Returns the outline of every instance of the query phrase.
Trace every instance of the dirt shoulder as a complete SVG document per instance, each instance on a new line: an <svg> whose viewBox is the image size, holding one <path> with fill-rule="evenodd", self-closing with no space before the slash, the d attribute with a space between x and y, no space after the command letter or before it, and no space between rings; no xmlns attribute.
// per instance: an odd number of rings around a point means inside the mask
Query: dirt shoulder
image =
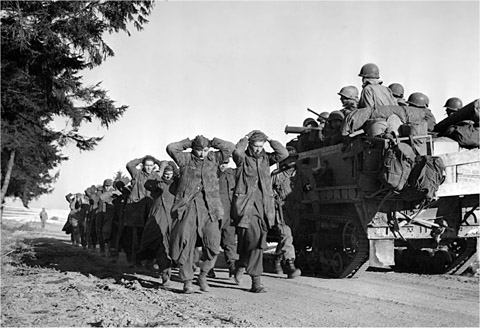
<svg viewBox="0 0 480 328"><path fill-rule="evenodd" d="M302 276L292 280L269 273L264 274L263 279L268 291L264 294L254 294L247 292L251 284L247 276L239 287L230 280L226 269L217 268L217 278L210 279L211 293L201 293L195 285L196 293L189 295L181 294L182 284L178 280L174 269L174 280L170 289L160 288L160 280L151 272L144 270L136 272L128 267L123 258L116 265L109 259L70 245L69 237L60 231L61 226L48 224L44 231L36 224L27 224L22 227L12 222L4 222L2 226L1 327L42 326L142 327L165 326L444 326L477 327L479 322L479 300L478 277L409 274L390 272L367 272L359 278L337 280Z"/></svg>

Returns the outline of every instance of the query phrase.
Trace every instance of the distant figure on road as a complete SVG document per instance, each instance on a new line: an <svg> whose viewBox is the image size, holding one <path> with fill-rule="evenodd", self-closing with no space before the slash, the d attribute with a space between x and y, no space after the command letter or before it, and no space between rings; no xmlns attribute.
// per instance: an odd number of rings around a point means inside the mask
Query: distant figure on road
<svg viewBox="0 0 480 328"><path fill-rule="evenodd" d="M42 208L42 212L41 210L40 215L42 229L46 228L45 227L45 224L48 218L48 215L45 209L46 208Z"/></svg>

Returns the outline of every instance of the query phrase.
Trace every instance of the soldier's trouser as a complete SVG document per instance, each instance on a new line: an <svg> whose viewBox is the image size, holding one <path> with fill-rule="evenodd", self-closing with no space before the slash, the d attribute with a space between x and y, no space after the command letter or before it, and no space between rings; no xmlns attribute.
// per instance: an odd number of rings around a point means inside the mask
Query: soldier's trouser
<svg viewBox="0 0 480 328"><path fill-rule="evenodd" d="M165 246L165 239L164 241L165 236L162 235L160 238L160 242L158 247L156 253L157 264L159 268L159 272L161 272L165 270L166 269L171 268L172 261L168 253L168 249Z"/></svg>
<svg viewBox="0 0 480 328"><path fill-rule="evenodd" d="M88 247L94 248L97 243L97 241L95 229L95 215L97 214L93 214L93 215L88 218L87 217L86 228L86 235Z"/></svg>
<svg viewBox="0 0 480 328"><path fill-rule="evenodd" d="M223 247L225 260L230 269L234 269L235 263L236 257L237 259L237 254L235 227L227 225L222 228L221 233L221 247Z"/></svg>
<svg viewBox="0 0 480 328"><path fill-rule="evenodd" d="M78 225L73 228L72 235L72 243L73 241L76 245L80 245L80 244L84 247L86 247L87 244L85 236L85 230L84 225L79 223Z"/></svg>
<svg viewBox="0 0 480 328"><path fill-rule="evenodd" d="M188 255L186 258L184 263L179 263L179 276L182 281L186 281L194 279L194 271L193 267L195 256L195 245L197 241L193 240L189 243L191 246L188 251ZM202 253L200 259L200 272L207 272L211 270L215 265L217 258L218 254L216 254L210 249L206 247L202 247ZM194 234L195 238L198 237Z"/></svg>
<svg viewBox="0 0 480 328"><path fill-rule="evenodd" d="M79 245L80 243L80 233L79 228L80 227L76 226L72 228L71 239L73 245Z"/></svg>
<svg viewBox="0 0 480 328"><path fill-rule="evenodd" d="M85 225L85 221L81 222L79 222L79 232L81 244L84 247L88 246L87 245L86 235L85 230L86 232Z"/></svg>
<svg viewBox="0 0 480 328"><path fill-rule="evenodd" d="M236 268L245 267L248 274L252 276L260 276L263 272L263 249L266 245L266 230L263 218L258 215L252 215L249 228L237 228L238 240L238 246L237 251L239 254L239 259L236 263Z"/></svg>
<svg viewBox="0 0 480 328"><path fill-rule="evenodd" d="M172 262L170 258L165 250L165 248L161 249L162 247L157 251L156 257L157 261L157 264L159 268L159 272L161 272L169 268L171 268L171 264Z"/></svg>
<svg viewBox="0 0 480 328"><path fill-rule="evenodd" d="M295 249L293 245L293 239L290 227L285 224L277 224L274 228L278 232L280 236L280 240L277 245L275 252L277 256L283 255L285 259L295 259Z"/></svg>
<svg viewBox="0 0 480 328"><path fill-rule="evenodd" d="M124 226L122 230L122 234L119 241L120 248L124 250L128 262L132 262L134 264L141 264L141 259L136 256L139 249L141 238L143 231L143 227Z"/></svg>
<svg viewBox="0 0 480 328"><path fill-rule="evenodd" d="M77 245L80 244L80 230L79 221L75 218L72 216L70 216L69 220L72 227L71 237L71 241L73 245Z"/></svg>
<svg viewBox="0 0 480 328"><path fill-rule="evenodd" d="M111 239L112 235L113 223L114 210L113 205L109 204L106 205L106 210L104 213L102 229L102 235L104 243L108 244L107 247L111 247Z"/></svg>
<svg viewBox="0 0 480 328"><path fill-rule="evenodd" d="M105 212L98 212L95 216L95 229L98 243L101 251L104 251L105 249L103 234L103 228Z"/></svg>

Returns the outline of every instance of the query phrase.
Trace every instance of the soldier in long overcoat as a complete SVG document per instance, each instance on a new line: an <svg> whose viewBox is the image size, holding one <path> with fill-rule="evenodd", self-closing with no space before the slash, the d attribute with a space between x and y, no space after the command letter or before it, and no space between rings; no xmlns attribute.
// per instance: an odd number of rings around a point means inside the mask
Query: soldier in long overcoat
<svg viewBox="0 0 480 328"><path fill-rule="evenodd" d="M141 238L146 221L152 202L150 191L145 188L146 181L151 180L155 180L160 181L161 178L154 169L155 165L161 165L160 161L152 156L148 155L142 158L132 160L127 163L126 167L131 176L131 191L128 197L125 208L125 216L124 227L122 233L122 243L129 262L131 262L131 266L140 265L140 260L137 255ZM141 169L136 167L142 164Z"/></svg>
<svg viewBox="0 0 480 328"><path fill-rule="evenodd" d="M158 269L162 279L163 286L167 286L170 282L171 270L171 259L169 255L169 245L171 228L172 224L171 211L174 202L178 187L179 177L179 173L175 163L162 160L158 173L162 177L160 181L155 180L147 181L147 187L151 192L153 200L153 204L150 210L142 237L140 248L140 252L153 252L153 256L157 258Z"/></svg>
<svg viewBox="0 0 480 328"><path fill-rule="evenodd" d="M270 171L270 166L287 158L289 154L287 150L279 141L273 140L260 131L254 130L248 134L238 142L233 153L233 159L237 166L236 183L232 206L232 214L237 231L238 240L237 251L240 255L236 265L235 279L239 285L244 270L252 277L252 286L251 291L257 293L265 291L260 278L263 271L263 249L267 247L266 238L268 230L275 225L275 208ZM267 140L274 151L268 154L263 148Z"/></svg>
<svg viewBox="0 0 480 328"><path fill-rule="evenodd" d="M170 253L172 260L178 264L180 278L184 283L183 289L185 293L193 293L192 281L194 276L193 266L195 246L203 246L198 281L201 291L208 291L209 287L206 280L208 271L213 268L220 250L220 231L218 221L223 218L223 207L220 199L217 173L218 165L230 156L234 148L233 143L216 138L210 140L202 136L197 136L193 141L188 138L168 145L167 152L180 168L180 181L172 211L173 224L170 239ZM220 150L214 153L211 148ZM191 151L183 152L190 147Z"/></svg>

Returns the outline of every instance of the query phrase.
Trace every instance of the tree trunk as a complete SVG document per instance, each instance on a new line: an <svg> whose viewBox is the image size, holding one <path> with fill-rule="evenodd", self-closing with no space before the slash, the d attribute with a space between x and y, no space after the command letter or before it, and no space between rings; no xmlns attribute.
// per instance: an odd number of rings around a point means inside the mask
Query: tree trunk
<svg viewBox="0 0 480 328"><path fill-rule="evenodd" d="M0 222L2 221L3 215L3 207L5 195L6 195L10 179L14 164L15 152L15 150L11 150L10 157L7 166L6 174L5 175L3 185L1 189L0 196L0 205L1 209L0 214Z"/></svg>

